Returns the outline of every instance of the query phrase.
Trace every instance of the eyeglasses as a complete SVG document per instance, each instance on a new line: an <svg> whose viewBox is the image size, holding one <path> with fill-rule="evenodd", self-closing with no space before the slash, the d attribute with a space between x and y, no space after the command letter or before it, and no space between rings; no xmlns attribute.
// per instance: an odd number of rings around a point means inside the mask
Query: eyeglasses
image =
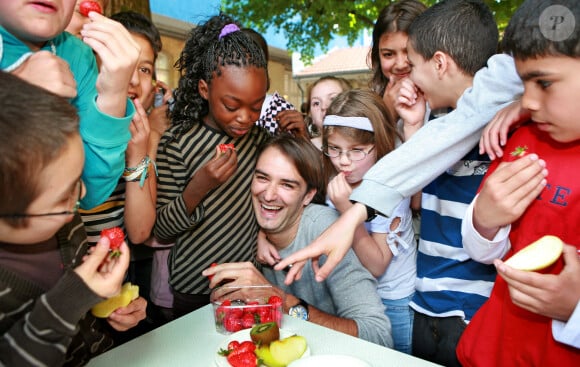
<svg viewBox="0 0 580 367"><path fill-rule="evenodd" d="M69 201L69 206L74 200L74 204L71 210L67 211L47 213L35 214L20 213L6 214L0 214L0 218L11 218L15 219L18 218L41 217L55 216L66 215L71 215L75 214L78 210L80 206L80 202L82 197L82 180L79 178L74 190L71 194Z"/></svg>
<svg viewBox="0 0 580 367"><path fill-rule="evenodd" d="M347 158L352 161L359 161L364 160L367 156L369 154L374 150L375 146L371 147L367 152L361 149L356 149L348 150L344 151L336 147L330 146L325 146L323 150L325 155L331 158L339 158L342 154L346 154Z"/></svg>

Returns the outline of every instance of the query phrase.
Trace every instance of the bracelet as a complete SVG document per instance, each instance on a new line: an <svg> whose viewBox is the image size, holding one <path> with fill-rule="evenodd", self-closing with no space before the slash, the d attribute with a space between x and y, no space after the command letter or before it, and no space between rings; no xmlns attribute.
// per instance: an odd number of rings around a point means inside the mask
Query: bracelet
<svg viewBox="0 0 580 367"><path fill-rule="evenodd" d="M155 163L147 154L140 162L136 167L125 167L122 177L128 182L139 182L140 187L143 187L145 181L149 176L149 166L153 165L156 177L158 175L157 168Z"/></svg>

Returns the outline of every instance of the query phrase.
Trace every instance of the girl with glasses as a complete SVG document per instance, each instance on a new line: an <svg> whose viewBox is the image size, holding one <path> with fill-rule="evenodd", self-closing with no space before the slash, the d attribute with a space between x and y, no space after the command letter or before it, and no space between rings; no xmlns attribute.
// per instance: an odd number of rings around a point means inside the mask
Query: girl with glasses
<svg viewBox="0 0 580 367"><path fill-rule="evenodd" d="M324 167L329 179L327 203L342 213L354 205L348 200L352 190L360 184L364 175L379 159L394 149L400 138L394 123L387 118L388 113L382 100L375 92L359 90L352 90L339 94L331 104L324 119L323 128L323 141ZM377 290L386 308L385 314L391 319L395 350L411 354L412 313L409 303L414 293L414 285L416 274L416 250L409 197L400 203L391 217L377 216L356 229L353 244L353 248L362 264L377 278L378 284Z"/></svg>

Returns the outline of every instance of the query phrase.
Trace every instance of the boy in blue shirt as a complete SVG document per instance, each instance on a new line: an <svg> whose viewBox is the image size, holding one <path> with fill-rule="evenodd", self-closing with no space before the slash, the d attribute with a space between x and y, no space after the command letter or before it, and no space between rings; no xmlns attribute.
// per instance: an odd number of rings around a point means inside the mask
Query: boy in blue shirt
<svg viewBox="0 0 580 367"><path fill-rule="evenodd" d="M75 0L66 0L44 4L15 0L0 2L0 69L12 73L29 82L70 99L80 115L80 131L85 151L85 165L82 178L88 190L81 203L82 208L89 209L99 204L109 197L125 167L124 153L130 136L128 127L134 113L134 107L127 97L127 90L139 53L139 48L122 25L94 12L89 13L92 22L83 27L83 41L63 31L73 15ZM93 51L103 60L98 71Z"/></svg>

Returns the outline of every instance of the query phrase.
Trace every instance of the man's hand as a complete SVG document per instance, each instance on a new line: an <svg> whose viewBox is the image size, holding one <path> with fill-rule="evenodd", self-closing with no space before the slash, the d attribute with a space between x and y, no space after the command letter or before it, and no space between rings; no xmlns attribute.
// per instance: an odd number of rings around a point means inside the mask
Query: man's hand
<svg viewBox="0 0 580 367"><path fill-rule="evenodd" d="M39 51L34 53L21 65L11 73L26 81L49 91L62 97L69 98L74 98L77 94L77 85L68 63L64 60L48 51Z"/></svg>
<svg viewBox="0 0 580 367"><path fill-rule="evenodd" d="M239 262L235 263L225 263L216 265L206 269L202 272L202 276L207 276L211 278L210 283L210 288L213 288L223 282L221 281L227 282L228 286L236 286L263 285L270 284L258 269L250 262Z"/></svg>
<svg viewBox="0 0 580 367"><path fill-rule="evenodd" d="M474 204L473 219L475 229L485 238L492 239L500 228L517 220L545 187L548 172L545 167L545 162L539 159L536 154L529 154L513 162L501 163L496 170L486 179Z"/></svg>
<svg viewBox="0 0 580 367"><path fill-rule="evenodd" d="M293 265L286 277L285 284L289 285L295 280L300 279L302 271L307 259L312 259L312 265L316 276L316 280L320 282L326 279L332 271L344 257L352 245L355 231L357 226L365 221L367 216L366 207L362 204L356 203L344 213L311 244L287 257L275 266L275 270L281 270L289 265ZM328 256L324 266L319 267L319 257L324 254Z"/></svg>
<svg viewBox="0 0 580 367"><path fill-rule="evenodd" d="M566 322L570 317L580 299L580 259L576 246L564 245L563 254L565 265L560 274L544 274L513 269L497 258L494 263L500 276L507 282L512 301L517 305L529 311L554 319Z"/></svg>

